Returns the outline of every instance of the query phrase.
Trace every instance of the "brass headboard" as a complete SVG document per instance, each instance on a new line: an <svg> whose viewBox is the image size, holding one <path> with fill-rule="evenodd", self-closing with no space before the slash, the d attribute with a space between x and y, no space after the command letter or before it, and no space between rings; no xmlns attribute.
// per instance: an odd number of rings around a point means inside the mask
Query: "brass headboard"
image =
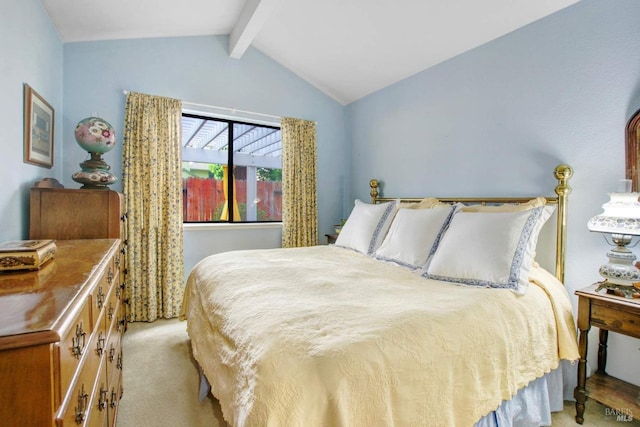
<svg viewBox="0 0 640 427"><path fill-rule="evenodd" d="M557 166L554 171L554 175L557 181L555 192L557 196L553 197L546 197L547 204L557 204L556 246L555 261L555 275L563 284L564 282L566 243L566 226L568 195L571 191L568 181L574 173L572 169L569 165L563 164ZM435 197L440 201L444 203L458 203L487 205L507 203L517 204L522 203L526 203L537 196L532 197L500 198L445 198ZM423 198L401 198L381 197L379 190L379 183L377 179L372 179L369 184L371 189L370 192L372 203L378 203L396 200L403 202L420 202Z"/></svg>

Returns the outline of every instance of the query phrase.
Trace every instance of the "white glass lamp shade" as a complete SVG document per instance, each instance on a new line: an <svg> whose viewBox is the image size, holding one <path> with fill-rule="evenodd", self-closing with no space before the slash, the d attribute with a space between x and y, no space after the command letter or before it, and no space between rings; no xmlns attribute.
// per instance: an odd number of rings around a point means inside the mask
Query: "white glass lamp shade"
<svg viewBox="0 0 640 427"><path fill-rule="evenodd" d="M607 282L620 285L631 286L635 283L640 283L640 271L634 264L636 257L627 247L634 235L640 235L640 204L638 200L640 193L609 193L610 201L603 205L604 212L591 218L588 222L588 227L590 231L605 233L611 235L611 239L615 247L606 254L610 261L600 267L599 273Z"/></svg>
<svg viewBox="0 0 640 427"><path fill-rule="evenodd" d="M604 212L591 218L588 223L588 227L591 231L614 234L612 233L631 235L640 235L640 203L638 200L640 193L609 193L610 201L603 205Z"/></svg>

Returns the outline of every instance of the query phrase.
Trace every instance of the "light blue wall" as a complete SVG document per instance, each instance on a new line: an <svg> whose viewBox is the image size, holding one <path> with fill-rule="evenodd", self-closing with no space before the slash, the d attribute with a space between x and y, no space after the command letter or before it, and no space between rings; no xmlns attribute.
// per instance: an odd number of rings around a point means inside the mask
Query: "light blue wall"
<svg viewBox="0 0 640 427"><path fill-rule="evenodd" d="M28 202L29 188L37 181L45 177L61 178L63 153L62 146L62 52L63 46L39 0L3 0L0 6L0 95L0 169L0 241L28 238ZM28 84L53 106L55 111L54 134L54 167L50 169L23 163L23 88L24 82Z"/></svg>
<svg viewBox="0 0 640 427"><path fill-rule="evenodd" d="M566 285L571 293L600 279L597 269L606 259L607 246L600 235L587 231L587 219L600 212L602 204L608 200L606 193L617 190L617 182L625 176L624 130L628 120L640 106L640 2L636 0L583 0L575 5L496 40L411 77L348 106L347 117L351 150L352 197L367 198L369 178L383 179L386 195L423 196L533 195L553 193L555 182L552 172L557 164L567 162L575 169L569 211ZM639 356L637 341L610 334L610 371L640 384L640 367L634 362ZM592 334L591 357L597 336Z"/></svg>
<svg viewBox="0 0 640 427"><path fill-rule="evenodd" d="M103 156L116 176L121 177L122 134L125 102L123 89L180 99L187 102L227 107L277 116L290 116L317 121L319 225L321 240L340 216L343 208L340 198L348 171L344 107L255 49L250 47L241 60L229 58L227 51L228 40L226 36L213 37L187 37L71 43L64 44L64 142L65 146L64 171L64 182L67 187L79 187L70 177L88 155L74 142L73 131L76 123L83 118L95 113L112 123L118 134L118 147ZM280 247L281 231L271 229L244 231L217 230L185 232L185 269L187 273L196 262L208 254L235 249ZM117 190L121 188L121 182L112 187Z"/></svg>

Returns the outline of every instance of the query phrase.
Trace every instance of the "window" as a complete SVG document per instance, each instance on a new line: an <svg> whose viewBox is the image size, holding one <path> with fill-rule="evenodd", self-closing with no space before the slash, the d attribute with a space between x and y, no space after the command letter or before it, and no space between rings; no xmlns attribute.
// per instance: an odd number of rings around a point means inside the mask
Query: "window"
<svg viewBox="0 0 640 427"><path fill-rule="evenodd" d="M282 165L281 132L279 127L248 123L183 113L182 120L183 221L191 223L196 222L273 222L282 220Z"/></svg>

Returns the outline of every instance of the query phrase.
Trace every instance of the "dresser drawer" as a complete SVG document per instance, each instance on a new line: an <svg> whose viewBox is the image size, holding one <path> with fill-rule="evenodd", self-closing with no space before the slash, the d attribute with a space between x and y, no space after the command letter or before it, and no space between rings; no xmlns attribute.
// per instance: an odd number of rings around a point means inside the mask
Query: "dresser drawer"
<svg viewBox="0 0 640 427"><path fill-rule="evenodd" d="M112 286L118 280L119 274L115 268L113 259L111 259L99 279L97 285L91 294L92 306L92 321L95 326L101 313L107 305L109 296L109 293Z"/></svg>
<svg viewBox="0 0 640 427"><path fill-rule="evenodd" d="M67 335L59 344L60 366L60 382L61 396L64 396L79 366L83 356L89 348L92 331L89 302L90 301L86 300L75 320L71 323L71 327Z"/></svg>
<svg viewBox="0 0 640 427"><path fill-rule="evenodd" d="M114 256L114 266L116 270L121 271L124 266L124 246L125 245L121 244L119 250Z"/></svg>
<svg viewBox="0 0 640 427"><path fill-rule="evenodd" d="M111 289L105 309L106 315L106 325L109 330L113 328L117 320L120 303L120 294L121 296L120 288L116 283Z"/></svg>
<svg viewBox="0 0 640 427"><path fill-rule="evenodd" d="M92 386L93 382L89 383L90 378L86 376L70 391L68 398L56 419L56 426L61 427L82 426L86 425L88 418L91 414L91 405L92 389L87 388Z"/></svg>
<svg viewBox="0 0 640 427"><path fill-rule="evenodd" d="M100 373L94 391L92 413L89 419L88 426L94 427L101 427L107 425L109 420L108 417L110 398L109 388L104 363L101 366Z"/></svg>
<svg viewBox="0 0 640 427"><path fill-rule="evenodd" d="M640 339L640 324L638 314L629 311L625 311L620 305L614 305L610 304L605 301L597 301L593 300L591 308L591 323L595 326L615 332L626 334Z"/></svg>
<svg viewBox="0 0 640 427"><path fill-rule="evenodd" d="M119 402L122 396L123 391L122 386L122 377L123 376L119 375L116 380L112 380L109 384L110 388L110 397L108 415L110 422L117 419L117 414L118 410Z"/></svg>
<svg viewBox="0 0 640 427"><path fill-rule="evenodd" d="M114 332L110 336L107 353L106 364L107 374L110 381L114 380L120 373L122 368L121 363L121 358L118 356L122 354L121 343L121 339L120 334Z"/></svg>
<svg viewBox="0 0 640 427"><path fill-rule="evenodd" d="M107 295L109 288L106 283L106 280L103 275L100 281L91 294L91 320L93 325L97 325L97 321L98 322L106 303Z"/></svg>
<svg viewBox="0 0 640 427"><path fill-rule="evenodd" d="M56 424L59 426L71 426L86 425L91 416L93 411L95 390L98 376L100 369L105 370L101 363L102 359L91 354L84 358L84 362L72 387L67 394L59 411L56 418ZM92 346L96 343L94 338L88 344Z"/></svg>
<svg viewBox="0 0 640 427"><path fill-rule="evenodd" d="M101 360L105 355L107 351L108 335L108 331L105 326L104 316L99 319L100 321L96 330L93 335L90 350L88 357L95 359Z"/></svg>

